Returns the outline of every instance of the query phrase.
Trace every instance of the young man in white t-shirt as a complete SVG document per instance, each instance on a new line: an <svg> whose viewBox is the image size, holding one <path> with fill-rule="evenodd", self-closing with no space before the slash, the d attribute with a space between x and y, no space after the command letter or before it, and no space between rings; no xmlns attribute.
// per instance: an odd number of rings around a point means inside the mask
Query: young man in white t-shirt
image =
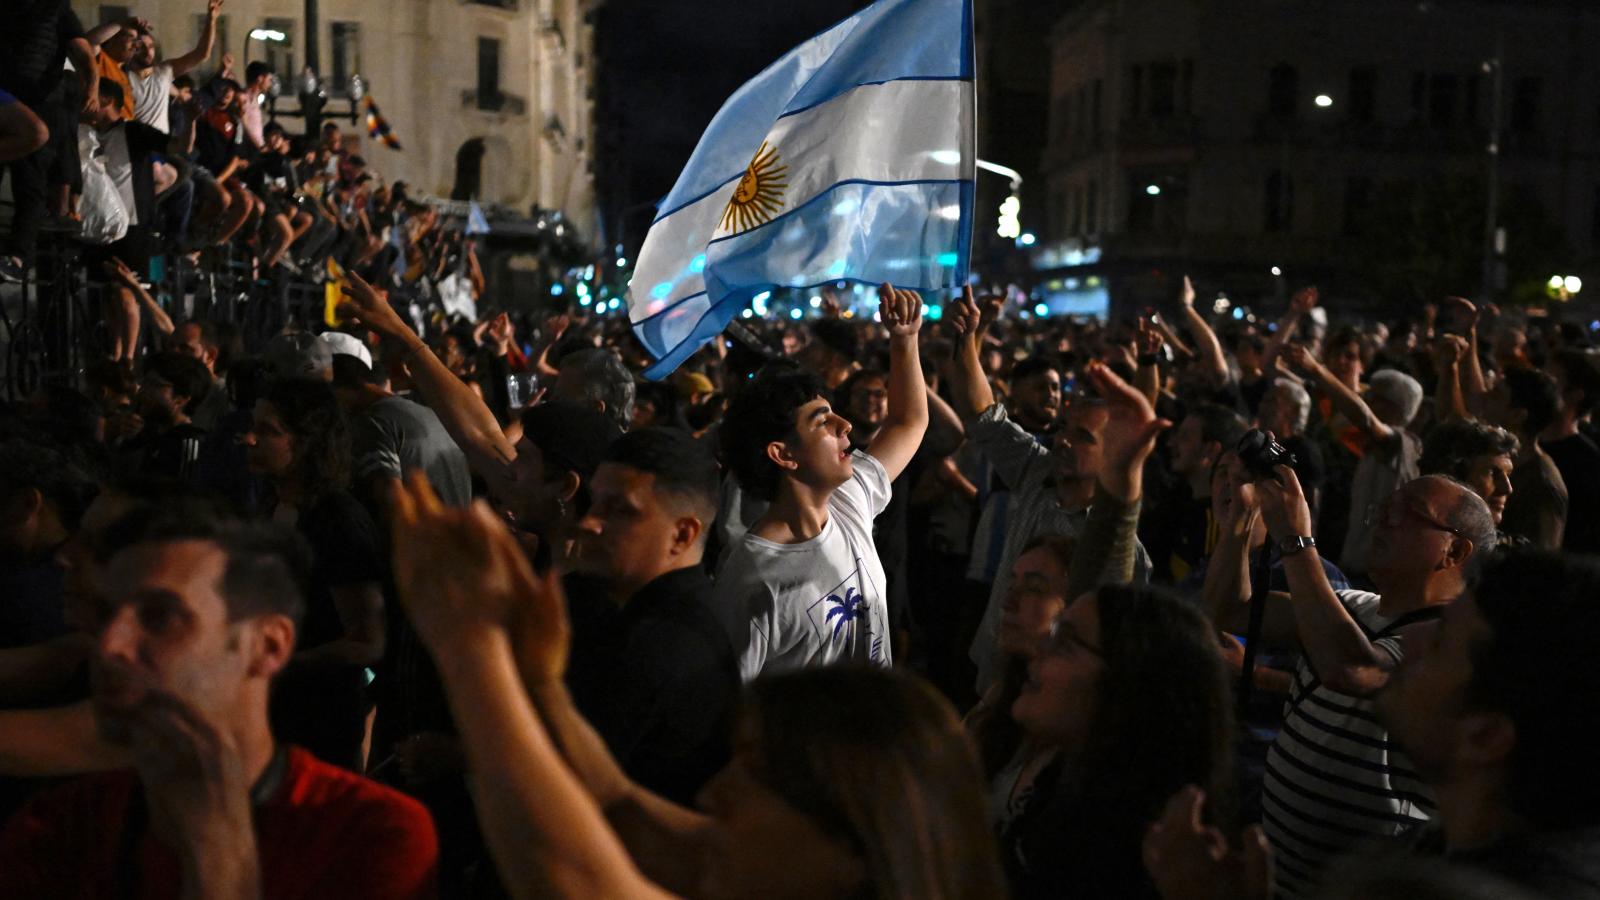
<svg viewBox="0 0 1600 900"><path fill-rule="evenodd" d="M721 427L724 460L746 492L772 504L728 555L717 576L717 601L745 611L750 633L739 664L746 682L764 673L848 660L891 665L892 653L884 573L872 536L872 521L890 501L890 486L918 450L929 418L918 353L922 300L918 294L884 285L879 290L882 323L889 333L891 353L888 414L868 453L850 451L850 424L833 409L822 381L792 365L778 364L764 368L733 402Z"/></svg>
<svg viewBox="0 0 1600 900"><path fill-rule="evenodd" d="M196 46L184 55L168 60L157 61L154 35L140 23L131 23L123 27L135 31L135 40L130 57L124 65L132 93L134 119L170 135L169 105L174 79L193 70L210 58L214 48L218 19L223 0L209 0L204 28Z"/></svg>

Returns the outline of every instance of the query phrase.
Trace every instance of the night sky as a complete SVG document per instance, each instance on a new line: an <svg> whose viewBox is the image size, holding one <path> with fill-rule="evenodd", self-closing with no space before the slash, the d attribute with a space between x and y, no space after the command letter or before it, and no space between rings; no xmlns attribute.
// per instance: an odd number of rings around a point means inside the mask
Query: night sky
<svg viewBox="0 0 1600 900"><path fill-rule="evenodd" d="M711 117L733 91L794 46L868 4L862 0L609 0L599 11L596 36L600 83L596 109L599 149L597 184L608 221L626 220L626 243L635 250L654 212L648 204L667 194Z"/></svg>

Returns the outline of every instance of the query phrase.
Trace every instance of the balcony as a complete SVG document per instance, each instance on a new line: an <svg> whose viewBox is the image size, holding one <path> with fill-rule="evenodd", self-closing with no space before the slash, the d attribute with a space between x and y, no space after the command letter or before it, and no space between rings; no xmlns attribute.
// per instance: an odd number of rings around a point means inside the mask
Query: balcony
<svg viewBox="0 0 1600 900"><path fill-rule="evenodd" d="M510 115L522 115L526 113L527 105L524 99L500 91L492 95L481 96L475 88L461 91L461 102L463 107L480 111Z"/></svg>

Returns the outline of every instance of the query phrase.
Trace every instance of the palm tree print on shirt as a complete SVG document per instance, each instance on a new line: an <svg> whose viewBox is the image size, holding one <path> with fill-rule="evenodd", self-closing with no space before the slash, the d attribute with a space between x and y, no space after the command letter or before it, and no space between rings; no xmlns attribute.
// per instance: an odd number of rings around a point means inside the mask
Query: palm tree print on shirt
<svg viewBox="0 0 1600 900"><path fill-rule="evenodd" d="M848 629L848 633L853 636L854 627L852 623L856 620L867 618L868 607L865 599L854 587L848 587L842 600L837 594L830 594L825 598L827 603L832 604L825 617L826 621L833 622L832 638L837 640L842 630Z"/></svg>

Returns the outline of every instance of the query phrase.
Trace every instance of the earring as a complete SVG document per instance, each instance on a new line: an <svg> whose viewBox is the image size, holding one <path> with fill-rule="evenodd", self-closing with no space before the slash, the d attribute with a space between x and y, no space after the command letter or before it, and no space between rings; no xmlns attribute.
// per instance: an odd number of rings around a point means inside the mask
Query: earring
<svg viewBox="0 0 1600 900"><path fill-rule="evenodd" d="M556 500L558 507L558 513L560 518L565 519L568 514L568 506L567 501L564 497L557 495Z"/></svg>

